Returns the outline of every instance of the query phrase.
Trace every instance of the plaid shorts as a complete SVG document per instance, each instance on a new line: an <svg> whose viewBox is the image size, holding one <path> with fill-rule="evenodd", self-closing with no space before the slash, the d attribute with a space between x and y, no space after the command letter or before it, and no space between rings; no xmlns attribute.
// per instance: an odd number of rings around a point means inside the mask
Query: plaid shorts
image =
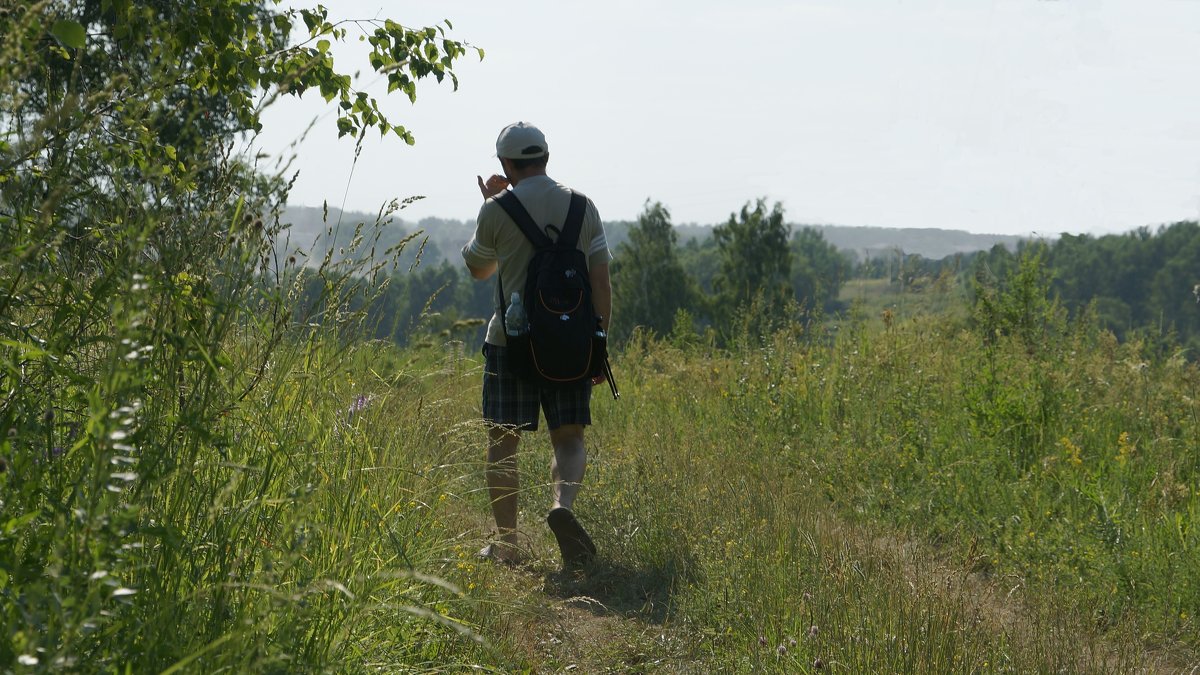
<svg viewBox="0 0 1200 675"><path fill-rule="evenodd" d="M507 348L485 343L483 349L485 360L482 407L484 420L495 424L510 425L523 430L534 430L538 428L539 408L544 412L548 427L552 430L567 424L591 425L590 408L591 383L586 381L577 387L565 388L546 388L526 381L508 372L506 364L506 354Z"/></svg>

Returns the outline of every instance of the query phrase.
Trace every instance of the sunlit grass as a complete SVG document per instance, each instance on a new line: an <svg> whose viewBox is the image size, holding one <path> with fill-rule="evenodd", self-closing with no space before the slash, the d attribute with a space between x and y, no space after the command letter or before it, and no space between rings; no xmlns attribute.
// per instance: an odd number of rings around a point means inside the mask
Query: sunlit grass
<svg viewBox="0 0 1200 675"><path fill-rule="evenodd" d="M675 351L658 344L626 354L627 399L608 409L609 417L599 428L605 444L590 502L609 529L614 556L655 570L665 558L688 580L670 589L678 618L707 633L713 657L758 666L786 652L797 664L836 661L856 670L1105 670L1147 666L1164 650L1194 659L1193 608L1200 601L1195 572L1200 553L1194 531L1197 428L1193 403L1197 371L1185 363L1143 364L1135 346L1120 347L1103 336L1062 345L1070 364L1033 358L1017 343L987 349L971 334L920 321L899 321L886 329L879 318L847 332L828 348L786 339L734 355ZM810 622L823 630L820 640L802 640ZM912 540L919 556L894 543Z"/></svg>
<svg viewBox="0 0 1200 675"><path fill-rule="evenodd" d="M577 508L602 552L585 576L562 575L543 519L549 504L549 447L545 432L527 435L521 450L522 526L534 562L519 571L497 568L474 557L491 530L482 466L485 429L478 416L481 363L474 346L430 338L407 350L355 339L352 323L300 327L277 342L259 369L261 338L239 323L224 334L220 374L242 367L257 385L237 399L239 377L221 375L204 391L197 361L163 362L156 373L180 369L188 398L154 396L135 370L97 365L91 398L77 389L43 398L56 413L46 443L30 446L32 435L10 435L4 456L35 446L5 473L4 536L9 552L0 590L6 596L4 663L143 671L426 671L477 668L502 672L567 669L817 672L1101 672L1179 668L1198 659L1194 612L1199 600L1197 369L1183 359L1155 360L1084 325L1052 334L1036 345L924 310L872 314L861 306L829 334L808 335L799 327L725 351L687 334L633 343L615 361L623 398L594 397L589 470ZM45 429L45 414L19 429Z"/></svg>

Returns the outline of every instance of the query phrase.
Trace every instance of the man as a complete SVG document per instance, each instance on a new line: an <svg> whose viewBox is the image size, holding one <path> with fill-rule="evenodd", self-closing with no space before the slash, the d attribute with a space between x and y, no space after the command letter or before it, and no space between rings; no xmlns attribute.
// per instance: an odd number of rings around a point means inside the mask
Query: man
<svg viewBox="0 0 1200 675"><path fill-rule="evenodd" d="M553 451L551 469L553 484L553 506L546 519L557 540L566 568L587 564L595 555L594 544L572 511L586 469L584 427L590 424L590 392L597 379L569 389L546 389L507 372L506 338L501 322L500 297L509 298L514 291L522 293L534 248L508 214L493 198L510 188L537 225L545 231L548 225L564 226L572 192L546 175L549 150L544 134L533 125L518 121L502 130L496 142L496 155L505 174L477 180L485 201L479 212L474 236L461 251L473 278L483 280L498 271L504 287L498 293L496 310L489 323L484 348L483 418L490 424L486 476L498 538L481 552L482 556L508 563L521 562L517 526L519 484L516 457L521 431L538 429L539 409L545 414ZM611 319L610 253L596 206L588 199L578 246L587 256L594 305L605 331Z"/></svg>

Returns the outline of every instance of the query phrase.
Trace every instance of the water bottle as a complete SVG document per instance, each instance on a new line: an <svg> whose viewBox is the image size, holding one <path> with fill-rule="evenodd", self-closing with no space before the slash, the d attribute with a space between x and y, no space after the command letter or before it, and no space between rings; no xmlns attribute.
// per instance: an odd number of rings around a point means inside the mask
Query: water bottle
<svg viewBox="0 0 1200 675"><path fill-rule="evenodd" d="M521 301L519 293L514 291L511 295L510 303L505 314L505 319L506 331L509 336L518 336L523 335L528 332L528 321L526 312Z"/></svg>

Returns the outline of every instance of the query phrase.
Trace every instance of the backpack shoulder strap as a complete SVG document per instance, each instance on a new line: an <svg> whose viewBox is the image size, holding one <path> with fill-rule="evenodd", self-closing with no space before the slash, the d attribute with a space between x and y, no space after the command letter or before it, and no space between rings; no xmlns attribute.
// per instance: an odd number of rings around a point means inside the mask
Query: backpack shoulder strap
<svg viewBox="0 0 1200 675"><path fill-rule="evenodd" d="M495 198L495 202L503 208L529 241L537 248L546 248L552 246L554 242L538 227L514 193L510 190L506 190Z"/></svg>
<svg viewBox="0 0 1200 675"><path fill-rule="evenodd" d="M572 191L570 204L564 227L557 241L558 244L567 248L576 248L581 232L583 219L586 210L587 198L583 194Z"/></svg>

